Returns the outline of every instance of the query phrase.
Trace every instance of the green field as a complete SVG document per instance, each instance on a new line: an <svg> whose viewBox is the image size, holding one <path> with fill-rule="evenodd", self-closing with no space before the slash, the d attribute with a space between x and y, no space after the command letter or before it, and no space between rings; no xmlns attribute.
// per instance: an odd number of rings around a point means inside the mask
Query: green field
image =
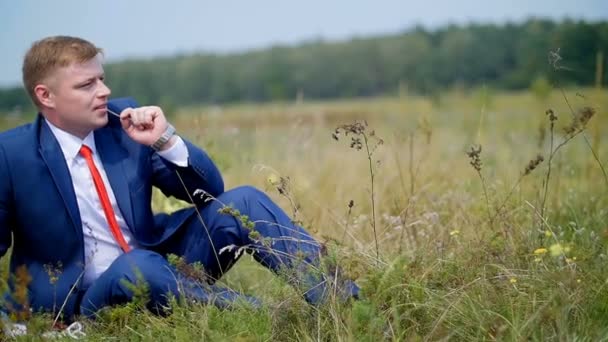
<svg viewBox="0 0 608 342"><path fill-rule="evenodd" d="M266 304L259 310L243 307L223 311L208 307L177 302L170 317L157 317L141 309L141 302L103 313L98 320L83 322L90 341L305 340L344 341L413 340L608 340L608 176L607 119L608 92L591 89L555 89L548 98L541 99L528 92L498 93L483 88L477 91L453 91L429 98L412 95L324 102L292 102L187 108L179 108L171 117L180 134L206 149L222 169L227 189L248 183L263 189L328 247L327 265L336 263L362 286L364 299L350 304L332 300L319 308L308 306L290 286L258 265L246 254L222 281L229 286L263 299ZM366 122L360 138L361 149L351 148L351 134L331 137L338 126ZM51 317L35 317L31 324L32 335L19 340L42 340L34 335L50 328ZM154 209L169 211L184 205L155 194ZM473 144L482 145L477 171L467 154ZM544 160L532 170L526 167L541 154ZM548 108L558 117L551 131ZM4 128L15 124L19 119L3 120ZM593 113L591 118L580 119L582 113Z"/></svg>

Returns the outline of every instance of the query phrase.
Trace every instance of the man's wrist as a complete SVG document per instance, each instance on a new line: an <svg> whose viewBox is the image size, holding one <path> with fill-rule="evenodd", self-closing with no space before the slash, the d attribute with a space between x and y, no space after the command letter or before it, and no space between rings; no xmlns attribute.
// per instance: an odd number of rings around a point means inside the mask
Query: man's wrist
<svg viewBox="0 0 608 342"><path fill-rule="evenodd" d="M158 151L165 151L173 147L178 140L178 136L174 134Z"/></svg>
<svg viewBox="0 0 608 342"><path fill-rule="evenodd" d="M175 133L176 131L174 127L169 122L166 129L163 133L151 146L154 150L159 151L164 150L172 146L173 143L175 143Z"/></svg>

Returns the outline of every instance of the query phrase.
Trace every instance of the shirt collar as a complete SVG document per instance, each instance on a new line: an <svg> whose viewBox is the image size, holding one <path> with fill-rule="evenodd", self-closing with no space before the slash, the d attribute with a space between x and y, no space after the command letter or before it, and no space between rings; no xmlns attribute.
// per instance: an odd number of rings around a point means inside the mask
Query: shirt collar
<svg viewBox="0 0 608 342"><path fill-rule="evenodd" d="M92 151L93 155L97 154L96 149L94 135L92 130L83 140L57 127L47 120L45 119L51 130L58 142L60 146L66 160L72 160L79 155L79 150L83 144L88 146Z"/></svg>

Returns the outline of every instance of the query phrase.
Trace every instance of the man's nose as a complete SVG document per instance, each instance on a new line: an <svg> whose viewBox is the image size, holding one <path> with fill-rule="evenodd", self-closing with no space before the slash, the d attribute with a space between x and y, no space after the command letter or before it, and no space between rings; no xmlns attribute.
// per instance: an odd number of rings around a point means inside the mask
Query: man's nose
<svg viewBox="0 0 608 342"><path fill-rule="evenodd" d="M101 97L108 97L111 93L111 91L109 87L107 87L103 81L100 81L100 87L98 92L98 96Z"/></svg>

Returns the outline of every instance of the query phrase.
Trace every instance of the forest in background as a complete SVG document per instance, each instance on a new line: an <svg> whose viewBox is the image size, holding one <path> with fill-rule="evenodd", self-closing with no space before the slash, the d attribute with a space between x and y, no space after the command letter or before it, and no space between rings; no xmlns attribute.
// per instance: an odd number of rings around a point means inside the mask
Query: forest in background
<svg viewBox="0 0 608 342"><path fill-rule="evenodd" d="M606 82L605 68L608 49L608 22L592 22L565 20L560 22L540 19L530 19L522 23L451 25L435 30L416 27L398 34L352 39L347 41L329 42L319 39L292 46L278 46L232 54L203 53L144 59L128 60L106 64L106 79L115 96L133 96L143 103L168 106L271 101L281 100L345 98L407 93L435 96L442 91L455 88L470 89L481 86L497 89L513 90L554 85L558 77L555 70L566 71L559 73L560 86L596 86ZM31 108L29 98L21 87L0 89L0 111L27 110Z"/></svg>

